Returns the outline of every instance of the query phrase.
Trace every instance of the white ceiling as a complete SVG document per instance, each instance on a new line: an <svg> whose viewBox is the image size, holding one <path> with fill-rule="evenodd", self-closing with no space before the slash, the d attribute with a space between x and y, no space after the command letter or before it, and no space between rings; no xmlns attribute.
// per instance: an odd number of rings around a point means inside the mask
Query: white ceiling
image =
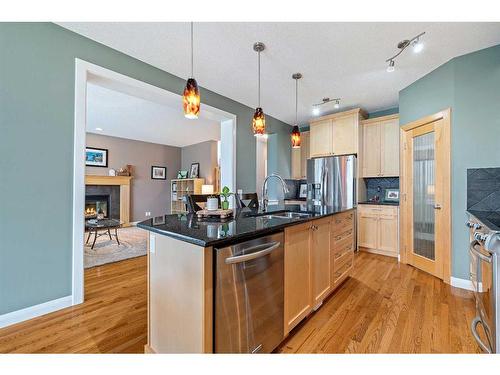
<svg viewBox="0 0 500 375"><path fill-rule="evenodd" d="M299 84L299 122L307 122L311 117L311 105L326 97L341 97L341 109L360 106L369 112L388 108L398 105L398 91L405 87L454 57L500 43L500 23L258 23L194 23L195 62L194 73L199 85L254 108L257 103L257 55L251 47L255 41L263 41L268 48L262 53L262 106L265 112L291 125L295 120L294 82L290 76L295 72L302 72L303 78ZM65 27L185 79L189 73L189 23L60 23ZM425 48L419 55L408 49L396 61L396 72L387 73L385 60L397 51L396 45L400 40L412 37L423 31L427 32L423 39ZM326 105L323 111L332 112L332 105Z"/></svg>
<svg viewBox="0 0 500 375"><path fill-rule="evenodd" d="M179 107L173 108L163 104L133 96L104 87L89 81L87 88L87 131L93 133L174 146L181 147L209 140L220 140L220 122L200 117L197 121L185 119L182 112L181 100L178 101ZM102 131L95 130L102 127Z"/></svg>

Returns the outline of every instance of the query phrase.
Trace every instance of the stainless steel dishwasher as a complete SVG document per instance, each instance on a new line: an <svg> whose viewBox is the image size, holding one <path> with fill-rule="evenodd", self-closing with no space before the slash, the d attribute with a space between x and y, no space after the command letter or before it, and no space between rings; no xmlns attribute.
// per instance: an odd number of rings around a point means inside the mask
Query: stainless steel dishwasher
<svg viewBox="0 0 500 375"><path fill-rule="evenodd" d="M284 330L284 236L282 232L223 248L216 248L215 291L215 353L270 353L283 340Z"/></svg>

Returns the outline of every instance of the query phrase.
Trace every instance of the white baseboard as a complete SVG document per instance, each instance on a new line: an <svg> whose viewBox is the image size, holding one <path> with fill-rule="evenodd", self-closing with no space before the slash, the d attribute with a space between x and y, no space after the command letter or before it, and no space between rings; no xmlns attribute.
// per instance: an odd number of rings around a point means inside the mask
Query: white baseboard
<svg viewBox="0 0 500 375"><path fill-rule="evenodd" d="M450 284L454 287L455 287L467 290L474 291L471 280L463 279L454 277L450 277ZM482 291L482 286L480 282L479 285L479 291Z"/></svg>
<svg viewBox="0 0 500 375"><path fill-rule="evenodd" d="M1 315L0 316L0 328L1 328L18 323L27 320L43 315L68 307L72 306L72 296L71 295L26 308Z"/></svg>

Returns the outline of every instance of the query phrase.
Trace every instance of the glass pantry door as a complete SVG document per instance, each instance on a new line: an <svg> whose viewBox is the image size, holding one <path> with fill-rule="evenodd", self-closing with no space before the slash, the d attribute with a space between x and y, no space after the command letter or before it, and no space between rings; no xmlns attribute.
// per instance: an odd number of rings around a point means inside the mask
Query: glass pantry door
<svg viewBox="0 0 500 375"><path fill-rule="evenodd" d="M403 157L404 172L402 178L402 183L404 187L402 207L404 215L402 229L404 238L403 242L408 263L443 280L445 263L449 265L449 227L450 223L449 196L449 149L448 134L443 134L444 119L437 119L408 130L403 133L404 144Z"/></svg>

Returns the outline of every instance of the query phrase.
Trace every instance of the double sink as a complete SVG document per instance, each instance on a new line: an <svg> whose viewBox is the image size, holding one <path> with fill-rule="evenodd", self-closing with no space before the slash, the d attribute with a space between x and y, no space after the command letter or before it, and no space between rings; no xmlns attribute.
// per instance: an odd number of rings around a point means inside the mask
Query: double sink
<svg viewBox="0 0 500 375"><path fill-rule="evenodd" d="M246 217L260 217L268 219L285 219L283 220L297 219L308 218L312 216L312 214L306 213L287 211L278 211L274 212L264 212L255 214L251 214Z"/></svg>

